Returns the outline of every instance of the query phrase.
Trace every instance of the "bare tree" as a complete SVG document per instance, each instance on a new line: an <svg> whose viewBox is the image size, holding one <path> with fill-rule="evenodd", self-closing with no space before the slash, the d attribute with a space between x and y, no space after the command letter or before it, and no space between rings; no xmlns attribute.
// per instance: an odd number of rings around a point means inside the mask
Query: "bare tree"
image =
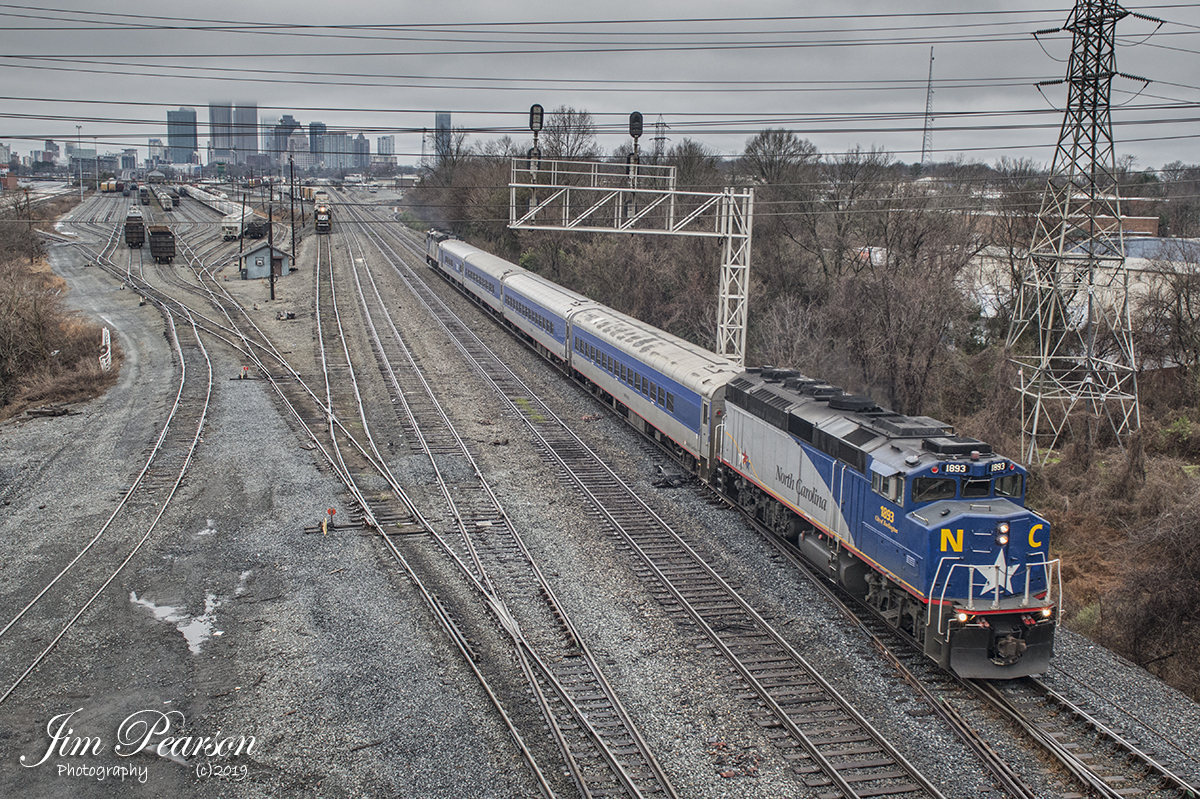
<svg viewBox="0 0 1200 799"><path fill-rule="evenodd" d="M946 361L956 356L956 336L966 335L970 310L958 285L958 278L977 251L969 215L944 212L936 207L936 196L909 182L899 182L893 185L888 208L870 214L876 248L837 281L835 292L824 310L838 349L857 368L863 387L883 392L885 401L898 411L910 414L924 409Z"/></svg>
<svg viewBox="0 0 1200 799"><path fill-rule="evenodd" d="M565 106L560 106L547 115L540 139L545 158L569 160L594 160L600 157L601 151L596 139L595 125L592 115L585 110L578 110Z"/></svg>
<svg viewBox="0 0 1200 799"><path fill-rule="evenodd" d="M754 182L771 185L793 184L801 180L801 168L816 161L819 156L816 146L809 141L798 137L794 132L770 127L748 140L740 164L740 171Z"/></svg>
<svg viewBox="0 0 1200 799"><path fill-rule="evenodd" d="M1159 368L1180 367L1184 374L1184 385L1193 396L1200 391L1200 246L1191 241L1175 240L1164 246L1152 261L1151 270L1145 275L1146 291L1136 303L1136 317L1137 338L1143 367L1154 366Z"/></svg>
<svg viewBox="0 0 1200 799"><path fill-rule="evenodd" d="M724 182L720 167L720 162L716 151L703 144L689 138L685 138L667 151L665 158L665 165L675 167L677 186L682 189L705 191L716 191Z"/></svg>
<svg viewBox="0 0 1200 799"><path fill-rule="evenodd" d="M1178 237L1200 237L1200 165L1185 165L1181 162L1175 161L1164 166L1159 173L1160 184L1159 191L1162 201L1160 212L1161 225L1160 234Z"/></svg>

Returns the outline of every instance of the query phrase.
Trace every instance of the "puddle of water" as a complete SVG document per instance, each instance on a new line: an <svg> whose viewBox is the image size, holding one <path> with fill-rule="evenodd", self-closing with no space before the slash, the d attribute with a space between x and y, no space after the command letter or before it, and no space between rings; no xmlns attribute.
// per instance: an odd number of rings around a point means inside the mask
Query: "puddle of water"
<svg viewBox="0 0 1200 799"><path fill-rule="evenodd" d="M214 631L215 612L221 603L213 593L206 593L204 614L191 618L180 608L169 606L159 606L148 600L138 598L135 591L130 593L130 601L150 610L156 619L174 624L187 641L190 651L194 654L199 654L202 644L211 637L222 635L223 631Z"/></svg>

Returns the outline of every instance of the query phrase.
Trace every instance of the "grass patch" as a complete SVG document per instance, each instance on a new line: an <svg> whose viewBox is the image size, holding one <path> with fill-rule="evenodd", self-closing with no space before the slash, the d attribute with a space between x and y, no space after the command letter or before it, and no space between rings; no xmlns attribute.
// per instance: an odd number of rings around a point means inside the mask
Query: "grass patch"
<svg viewBox="0 0 1200 799"><path fill-rule="evenodd" d="M529 400L523 397L517 397L512 401L520 408L524 415L532 421L539 423L547 421L547 418L541 413L533 408Z"/></svg>

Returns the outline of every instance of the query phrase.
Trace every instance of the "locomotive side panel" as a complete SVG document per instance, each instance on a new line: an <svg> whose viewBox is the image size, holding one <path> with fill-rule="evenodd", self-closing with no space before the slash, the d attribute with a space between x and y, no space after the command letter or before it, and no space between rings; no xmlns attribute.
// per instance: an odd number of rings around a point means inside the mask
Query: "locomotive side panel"
<svg viewBox="0 0 1200 799"><path fill-rule="evenodd" d="M726 403L724 430L721 439L721 459L726 466L756 485L803 519L851 546L855 543L834 493L836 465L833 459L821 452L808 453L788 434L767 424L735 405Z"/></svg>

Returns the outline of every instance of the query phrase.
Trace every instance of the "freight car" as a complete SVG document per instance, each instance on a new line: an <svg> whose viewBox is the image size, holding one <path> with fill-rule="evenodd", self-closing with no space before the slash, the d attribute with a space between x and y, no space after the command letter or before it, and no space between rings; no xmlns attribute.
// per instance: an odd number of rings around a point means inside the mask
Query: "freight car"
<svg viewBox="0 0 1200 799"><path fill-rule="evenodd" d="M240 213L231 213L224 217L221 224L222 235L223 241L231 241L239 239L242 235L244 214Z"/></svg>
<svg viewBox="0 0 1200 799"><path fill-rule="evenodd" d="M144 219L140 209L135 206L129 209L125 223L124 230L124 235L126 243L130 248L141 248L145 242L146 234Z"/></svg>
<svg viewBox="0 0 1200 799"><path fill-rule="evenodd" d="M950 426L931 418L898 414L796 371L764 367L744 370L724 358L571 292L529 271L433 230L426 239L427 262L635 426L667 448L677 459L768 531L789 541L822 574L844 588L918 643L928 656L964 678L1011 678L1045 672L1052 655L1061 583L1057 562L1048 556L1049 523L1024 506L1026 471L979 440L956 436Z"/></svg>
<svg viewBox="0 0 1200 799"><path fill-rule="evenodd" d="M151 255L156 263L165 264L171 263L176 254L175 239L173 233L167 225L151 225L148 229Z"/></svg>

